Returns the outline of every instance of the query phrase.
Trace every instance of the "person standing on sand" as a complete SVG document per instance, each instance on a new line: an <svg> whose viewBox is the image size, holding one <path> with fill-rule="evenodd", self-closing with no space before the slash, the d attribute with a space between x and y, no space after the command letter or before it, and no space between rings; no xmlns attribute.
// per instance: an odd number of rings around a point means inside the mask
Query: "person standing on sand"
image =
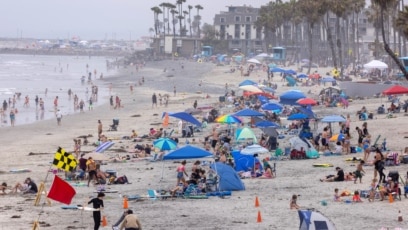
<svg viewBox="0 0 408 230"><path fill-rule="evenodd" d="M56 96L54 100L54 109L57 110L58 106L58 96Z"/></svg>
<svg viewBox="0 0 408 230"><path fill-rule="evenodd" d="M197 100L195 100L193 104L193 108L196 109L197 107Z"/></svg>
<svg viewBox="0 0 408 230"><path fill-rule="evenodd" d="M154 106L154 104L157 108L157 97L155 93L153 93L152 98L152 109Z"/></svg>
<svg viewBox="0 0 408 230"><path fill-rule="evenodd" d="M94 230L98 230L101 224L101 209L102 211L104 207L103 198L105 195L105 194L101 192L99 193L98 193L97 197L92 199L87 203L89 204L93 203L93 208L97 210L93 211L94 226Z"/></svg>
<svg viewBox="0 0 408 230"><path fill-rule="evenodd" d="M133 211L129 209L127 212L126 216L125 216L123 221L120 227L120 230L124 230L122 229L129 230L142 230L142 227L138 218L134 213L133 215Z"/></svg>
<svg viewBox="0 0 408 230"><path fill-rule="evenodd" d="M98 134L98 140L100 138L102 133L103 127L103 126L100 120L98 120L98 128L97 126Z"/></svg>
<svg viewBox="0 0 408 230"><path fill-rule="evenodd" d="M114 108L113 96L110 96L110 100L109 98L110 104L110 109Z"/></svg>
<svg viewBox="0 0 408 230"><path fill-rule="evenodd" d="M58 109L56 113L57 123L59 127L61 125L62 115L61 111Z"/></svg>
<svg viewBox="0 0 408 230"><path fill-rule="evenodd" d="M10 112L10 116L9 114L10 118L10 123L13 128L15 124L15 113L14 109L11 109Z"/></svg>

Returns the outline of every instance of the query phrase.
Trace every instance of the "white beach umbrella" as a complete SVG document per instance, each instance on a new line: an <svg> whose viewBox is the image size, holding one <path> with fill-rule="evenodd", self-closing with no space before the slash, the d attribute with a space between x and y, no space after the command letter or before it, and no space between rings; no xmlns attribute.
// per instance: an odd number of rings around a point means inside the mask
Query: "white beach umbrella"
<svg viewBox="0 0 408 230"><path fill-rule="evenodd" d="M264 92L262 90L257 87L253 85L246 85L238 87L243 90L256 93L259 93Z"/></svg>
<svg viewBox="0 0 408 230"><path fill-rule="evenodd" d="M364 64L364 68L369 69L387 69L388 67L389 66L385 63L378 60L371 60L373 61L368 62L370 63Z"/></svg>
<svg viewBox="0 0 408 230"><path fill-rule="evenodd" d="M252 58L252 59L247 60L247 63L260 64L262 63L256 59Z"/></svg>

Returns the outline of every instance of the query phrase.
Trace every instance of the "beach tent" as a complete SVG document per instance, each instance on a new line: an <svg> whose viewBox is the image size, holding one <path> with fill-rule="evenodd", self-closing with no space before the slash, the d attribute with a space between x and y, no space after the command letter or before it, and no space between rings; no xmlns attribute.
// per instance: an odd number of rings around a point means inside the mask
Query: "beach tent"
<svg viewBox="0 0 408 230"><path fill-rule="evenodd" d="M246 171L250 171L256 164L260 166L260 169L262 169L262 165L258 159L252 154L248 155L246 154L242 154L239 150L235 150L231 152L234 159L235 165L235 171L237 172Z"/></svg>
<svg viewBox="0 0 408 230"><path fill-rule="evenodd" d="M200 148L191 145L187 145L180 148L165 154L163 157L163 160L173 160L188 159L199 158L212 157L213 155L212 153Z"/></svg>
<svg viewBox="0 0 408 230"><path fill-rule="evenodd" d="M319 155L317 151L314 147L310 141L305 138L301 138L297 136L293 137L289 140L289 141L291 145L291 149L295 149L299 151L303 148L303 149L306 153L306 157L310 159L315 158L319 158Z"/></svg>
<svg viewBox="0 0 408 230"><path fill-rule="evenodd" d="M168 115L172 117L178 118L185 121L190 122L190 123L200 127L202 126L201 122L200 122L190 114L185 112L181 112L173 113L169 112ZM164 117L166 113L164 112L162 117Z"/></svg>
<svg viewBox="0 0 408 230"><path fill-rule="evenodd" d="M296 101L302 98L306 98L305 94L302 92L298 90L288 90L280 95L280 104L293 105L297 105Z"/></svg>
<svg viewBox="0 0 408 230"><path fill-rule="evenodd" d="M384 95L388 95L403 94L407 94L408 92L408 88L400 85L395 85L387 89L382 92Z"/></svg>
<svg viewBox="0 0 408 230"><path fill-rule="evenodd" d="M218 186L219 190L222 191L238 191L245 190L245 187L242 181L235 170L230 166L219 162L217 162L210 165L210 168L214 170L218 176L219 177Z"/></svg>
<svg viewBox="0 0 408 230"><path fill-rule="evenodd" d="M364 64L363 67L367 69L387 69L388 67L389 66L385 63L378 60L373 60L368 63Z"/></svg>
<svg viewBox="0 0 408 230"><path fill-rule="evenodd" d="M300 223L299 230L336 230L336 229L333 223L326 217L321 213L315 210L298 210L299 217L300 219Z"/></svg>
<svg viewBox="0 0 408 230"><path fill-rule="evenodd" d="M248 79L243 81L239 84L239 86L252 85L257 85L257 83L251 80Z"/></svg>

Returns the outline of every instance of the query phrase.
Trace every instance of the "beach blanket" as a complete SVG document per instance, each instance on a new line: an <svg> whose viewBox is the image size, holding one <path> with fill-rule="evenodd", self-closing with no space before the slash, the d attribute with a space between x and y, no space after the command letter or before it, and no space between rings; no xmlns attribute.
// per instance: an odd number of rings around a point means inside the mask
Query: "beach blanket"
<svg viewBox="0 0 408 230"><path fill-rule="evenodd" d="M333 167L333 164L327 163L317 163L313 164L313 167Z"/></svg>

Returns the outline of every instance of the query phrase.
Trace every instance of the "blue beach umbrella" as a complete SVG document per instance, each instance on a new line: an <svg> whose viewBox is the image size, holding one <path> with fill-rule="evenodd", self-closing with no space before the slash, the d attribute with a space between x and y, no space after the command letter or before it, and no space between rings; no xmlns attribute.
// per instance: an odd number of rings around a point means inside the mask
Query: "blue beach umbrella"
<svg viewBox="0 0 408 230"><path fill-rule="evenodd" d="M308 117L306 114L298 113L294 114L293 114L288 117L287 120L300 120L307 119Z"/></svg>
<svg viewBox="0 0 408 230"><path fill-rule="evenodd" d="M291 69L287 70L284 72L287 74L296 75L297 74L296 71L295 71Z"/></svg>
<svg viewBox="0 0 408 230"><path fill-rule="evenodd" d="M305 74L303 73L299 73L301 74L297 75L297 78L307 78L309 77Z"/></svg>
<svg viewBox="0 0 408 230"><path fill-rule="evenodd" d="M282 110L283 108L283 106L279 104L275 103L269 103L262 105L262 109L265 110L272 110L270 111L278 110Z"/></svg>
<svg viewBox="0 0 408 230"><path fill-rule="evenodd" d="M257 85L257 83L251 80L246 80L242 81L239 85L239 86L252 85Z"/></svg>
<svg viewBox="0 0 408 230"><path fill-rule="evenodd" d="M233 114L233 115L238 116L250 116L248 117L255 116L263 116L265 115L257 111L249 109L244 109L242 110L241 110Z"/></svg>
<svg viewBox="0 0 408 230"><path fill-rule="evenodd" d="M280 127L277 123L270 121L264 120L259 122L258 122L254 125L257 127L265 128L266 127L271 127L276 128Z"/></svg>
<svg viewBox="0 0 408 230"><path fill-rule="evenodd" d="M283 69L278 67L273 67L275 68L270 69L270 72L278 72L285 73L286 70Z"/></svg>
<svg viewBox="0 0 408 230"><path fill-rule="evenodd" d="M154 147L155 147L161 150L161 151L166 150L173 150L177 148L177 143L174 141L168 138L161 138L154 141L153 142Z"/></svg>

